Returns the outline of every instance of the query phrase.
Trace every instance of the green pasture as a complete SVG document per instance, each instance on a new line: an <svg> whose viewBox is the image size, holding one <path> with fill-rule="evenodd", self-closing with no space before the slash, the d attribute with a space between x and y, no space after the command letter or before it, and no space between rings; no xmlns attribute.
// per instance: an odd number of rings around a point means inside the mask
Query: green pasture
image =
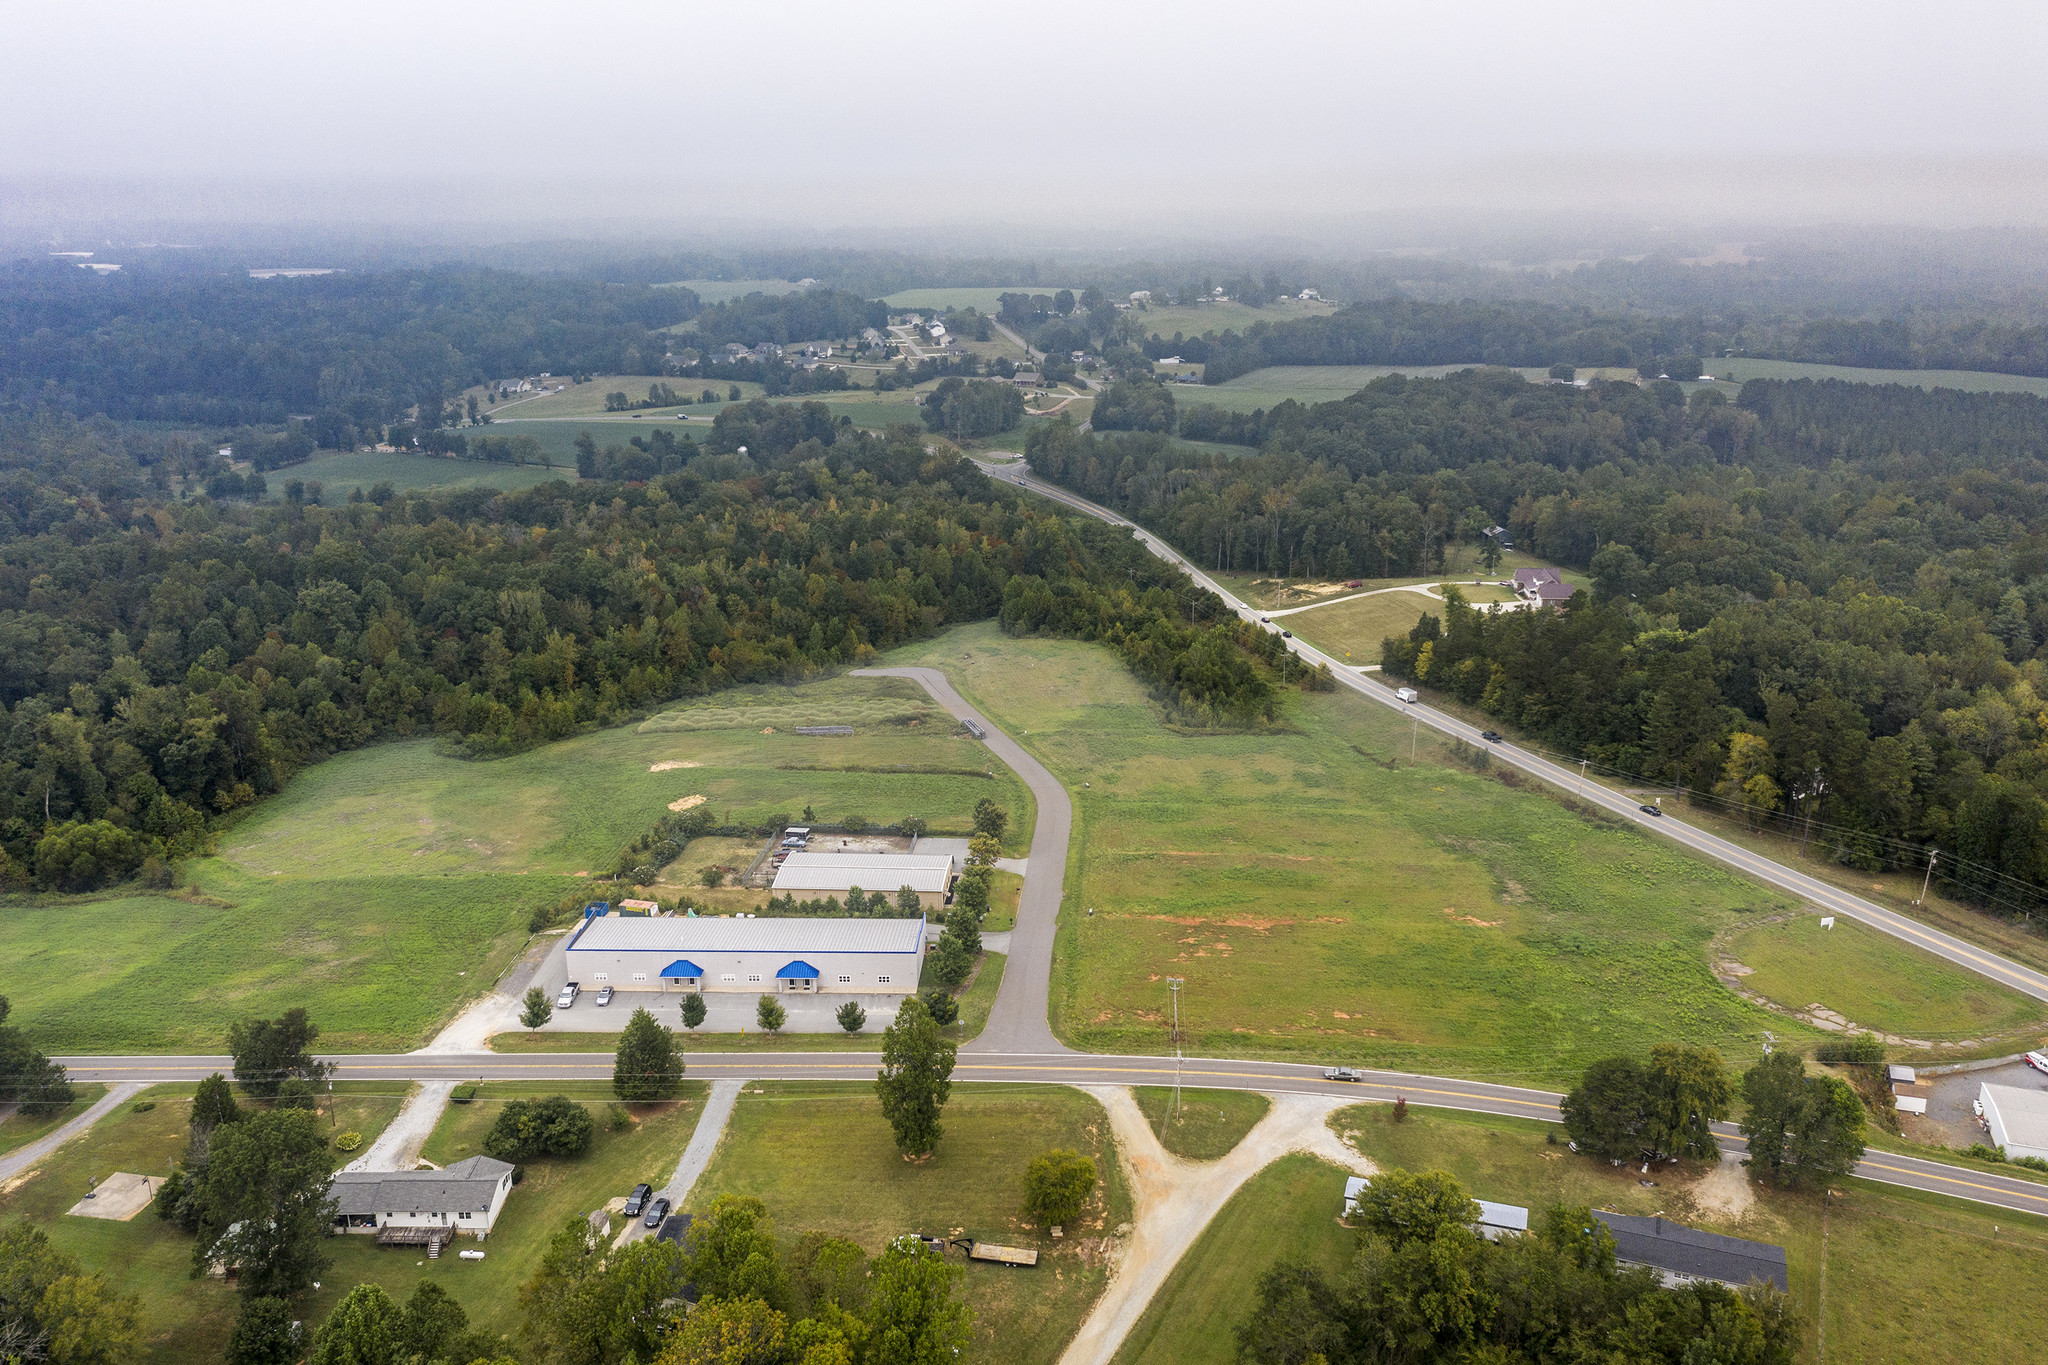
<svg viewBox="0 0 2048 1365"><path fill-rule="evenodd" d="M596 897L610 890L576 875L608 872L618 850L662 818L671 803L701 794L721 822L757 824L813 806L821 822L859 814L878 826L920 814L936 829L966 830L975 800L989 795L1011 811L1014 847L1027 843L1034 813L1025 788L906 680L836 678L793 686L734 689L631 726L587 733L511 758L482 763L446 757L430 741L396 742L346 754L308 770L222 835L218 855L189 864L183 894L133 893L86 900L0 897L0 987L29 1035L47 1051L217 1051L232 1020L304 1004L323 1029L322 1046L342 1051L416 1047L499 975L525 943L531 912L587 888ZM801 737L788 731L793 724L855 724L852 737ZM746 907L763 893L735 892Z"/></svg>
<svg viewBox="0 0 2048 1365"><path fill-rule="evenodd" d="M1011 285L937 287L906 289L884 296L884 301L894 310L962 310L972 308L983 314L995 315L1000 309L999 295L1006 293L1054 296L1069 285ZM1079 288L1072 288L1077 297L1083 291Z"/></svg>
<svg viewBox="0 0 2048 1365"><path fill-rule="evenodd" d="M536 438L545 454L557 462L557 477L575 475L577 452L574 441L587 431L600 450L612 445L627 446L634 437L650 438L656 430L666 428L677 440L686 434L701 442L711 429L709 417L718 408L707 405L693 410L703 415L689 420L674 416L650 416L639 419L615 415L613 420L556 419L524 421L511 419L492 424L491 433L501 435L524 435Z"/></svg>
<svg viewBox="0 0 2048 1365"><path fill-rule="evenodd" d="M1820 1003L1862 1026L1937 1043L1978 1039L1988 1032L2007 1034L2048 1028L2048 1006L1996 987L1987 979L1845 917L1836 918L1833 929L1822 929L1818 913L1803 912L1788 920L1749 929L1731 938L1726 951L1731 958L1755 970L1742 980L1749 989L1796 1010Z"/></svg>
<svg viewBox="0 0 2048 1365"><path fill-rule="evenodd" d="M1076 830L1052 987L1054 1027L1072 1045L1099 1051L1161 1052L1169 1048L1169 976L1186 979L1180 1007L1190 1052L1304 1058L1561 1086L1595 1057L1673 1039L1718 1046L1735 1062L1757 1052L1765 1028L1803 1044L1820 1036L1740 1000L1712 978L1707 949L1715 932L1791 905L1782 896L1628 828L1584 819L1537 792L1447 764L1435 739L1424 740L1412 765L1404 719L1346 694L1288 694L1282 723L1263 734L1178 734L1108 651L1064 641L1010 639L977 625L894 656L944 666L964 693L1046 762L1076 798Z"/></svg>
<svg viewBox="0 0 2048 1365"><path fill-rule="evenodd" d="M1443 616L1443 605L1419 593L1396 591L1357 598L1277 618L1274 624L1291 631L1340 662L1361 665L1380 662L1382 641L1391 636L1406 636L1425 612Z"/></svg>
<svg viewBox="0 0 2048 1365"><path fill-rule="evenodd" d="M482 487L511 492L560 479L576 480L573 450L553 468L499 464L474 460L457 460L393 452L358 451L323 454L265 475L269 496L274 500L282 498L285 483L294 480L322 483L322 503L331 506L345 503L353 492L384 483L399 491Z"/></svg>
<svg viewBox="0 0 2048 1365"><path fill-rule="evenodd" d="M1256 308L1240 303L1208 303L1184 306L1149 302L1138 315L1145 335L1171 338L1176 332L1191 337L1220 333L1227 330L1241 332L1258 322L1276 323L1326 315L1337 311L1337 305L1329 302L1284 299Z"/></svg>
<svg viewBox="0 0 2048 1365"><path fill-rule="evenodd" d="M1299 607L1389 587L1456 584L1469 601L1512 599L1512 592L1472 584L1473 577L1484 577L1488 582L1510 580L1517 569L1533 567L1557 567L1565 581L1575 587L1590 587L1590 579L1580 570L1555 565L1522 551L1505 551L1499 564L1489 575L1480 568L1478 547L1455 543L1447 547L1442 571L1434 575L1349 578L1345 579L1276 577L1249 571L1205 569L1210 578L1251 606L1264 610ZM1346 586L1357 581L1357 588Z"/></svg>
<svg viewBox="0 0 2048 1365"><path fill-rule="evenodd" d="M1711 358L1706 367L1719 380L1724 378L1738 384L1751 379L1832 379L1871 384L1899 384L1930 389L1940 387L1976 392L2019 392L2048 397L2048 378L1958 370L1898 370L1854 367L1746 358Z"/></svg>
<svg viewBox="0 0 2048 1365"><path fill-rule="evenodd" d="M1178 1156L1203 1162L1225 1156L1270 1110L1270 1102L1265 1095L1252 1092L1199 1088L1183 1088L1177 1108L1173 1087L1133 1087L1133 1097L1163 1146Z"/></svg>
<svg viewBox="0 0 2048 1365"><path fill-rule="evenodd" d="M138 1114L131 1103L122 1105L0 1191L0 1222L30 1221L43 1229L58 1248L79 1258L89 1271L106 1275L116 1290L140 1295L144 1345L137 1359L145 1365L176 1365L220 1359L239 1304L235 1291L218 1280L189 1278L193 1240L146 1208L127 1222L68 1216L67 1212L96 1181L118 1172L167 1176L188 1142L191 1085L150 1087L137 1100L155 1106ZM397 1113L403 1089L389 1085L337 1083L332 1112L319 1116L331 1132L358 1131L371 1142ZM350 1154L333 1152L333 1164L344 1165Z"/></svg>
<svg viewBox="0 0 2048 1365"><path fill-rule="evenodd" d="M1178 1365L1232 1365L1237 1360L1233 1330L1256 1306L1258 1276L1283 1256L1306 1261L1335 1278L1348 1266L1355 1236L1338 1222L1346 1171L1311 1155L1294 1154L1283 1157L1250 1179L1229 1200L1180 1259L1114 1357L1115 1365L1141 1365L1168 1360Z"/></svg>
<svg viewBox="0 0 2048 1365"><path fill-rule="evenodd" d="M1039 1267L1027 1271L967 1261L956 1250L948 1258L965 1269L963 1293L975 1316L971 1359L1020 1363L1056 1360L1107 1280L1098 1241L1132 1216L1107 1117L1094 1099L1072 1088L1047 1086L956 1084L944 1113L944 1135L928 1161L906 1163L896 1150L870 1084L759 1083L742 1094L716 1155L689 1198L688 1210L699 1213L721 1194L751 1195L764 1201L785 1240L814 1228L855 1241L873 1255L892 1237L919 1230L934 1236L970 1236L1040 1249ZM1034 1155L1063 1146L1093 1158L1101 1178L1096 1195L1059 1242L1022 1220L1023 1171Z"/></svg>
<svg viewBox="0 0 2048 1365"><path fill-rule="evenodd" d="M482 410L493 418L492 427L519 421L586 417L631 420L626 414L606 412L606 395L623 391L630 402L643 402L651 385L664 383L693 401L686 407L646 409L647 415L712 414L725 405L733 380L652 376L607 375L594 377L581 384L572 384L559 392L535 397L514 395ZM762 395L762 386L751 381L739 381L743 400ZM697 401L706 388L718 394L715 403L705 404Z"/></svg>

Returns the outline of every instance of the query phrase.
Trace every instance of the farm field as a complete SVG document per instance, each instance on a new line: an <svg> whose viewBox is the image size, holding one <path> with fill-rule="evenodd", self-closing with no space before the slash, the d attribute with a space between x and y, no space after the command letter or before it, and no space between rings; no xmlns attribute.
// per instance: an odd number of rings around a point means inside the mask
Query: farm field
<svg viewBox="0 0 2048 1365"><path fill-rule="evenodd" d="M1258 369L1220 384L1175 390L1177 406L1188 407L1206 404L1241 412L1272 408L1288 398L1307 406L1345 399L1377 378L1396 373L1418 378L1437 377L1475 367L1476 364L1425 366L1280 366ZM1518 371L1533 382L1544 380L1548 372L1540 367Z"/></svg>
<svg viewBox="0 0 2048 1365"><path fill-rule="evenodd" d="M90 1180L103 1179L117 1171L156 1176L168 1175L188 1139L192 1085L151 1087L95 1124L87 1133L64 1145L0 1193L0 1223L31 1222L47 1233L55 1247L79 1258L89 1271L105 1274L116 1290L140 1295L144 1347L136 1359L146 1365L180 1365L220 1359L238 1306L235 1291L217 1280L189 1277L193 1240L147 1208L126 1222L68 1216L65 1212L87 1192ZM359 1131L371 1142L396 1113L401 1097L390 1085L337 1083L331 1131ZM346 1164L347 1154L332 1152L334 1166ZM152 1108L137 1113L134 1103L152 1104Z"/></svg>
<svg viewBox="0 0 2048 1365"><path fill-rule="evenodd" d="M498 434L494 428L522 421L585 417L625 419L625 415L606 413L606 394L623 391L632 402L644 401L650 386L662 382L693 401L685 408L646 409L647 413L673 416L677 412L709 416L725 405L733 381L642 376L607 375L594 377L579 385L574 383L560 392L534 397L517 394L484 411L494 419L485 434ZM757 382L740 381L743 400L761 395L763 390ZM697 401L706 388L715 391L718 400L708 405Z"/></svg>
<svg viewBox="0 0 2048 1365"><path fill-rule="evenodd" d="M1754 971L1742 979L1746 987L1795 1011L1820 1003L1860 1025L1929 1042L1964 1042L1991 1033L2009 1035L2023 1031L2036 1035L2048 1029L2048 1005L2000 991L1979 975L1921 953L1856 921L1838 917L1832 930L1823 929L1817 913L1800 913L1786 920L1745 930L1728 941L1727 956Z"/></svg>
<svg viewBox="0 0 2048 1365"><path fill-rule="evenodd" d="M1970 371L1877 369L1737 357L1712 359L1707 366L1717 379L1726 378L1737 384L1750 379L1838 379L1856 383L1909 385L1924 388L1944 387L1976 392L2019 392L2048 397L2048 378Z"/></svg>
<svg viewBox="0 0 2048 1365"><path fill-rule="evenodd" d="M991 286L960 286L906 289L884 296L882 300L897 310L931 309L936 310L972 308L983 314L995 315L1000 309L999 296L1004 293L1042 294L1054 297L1062 288L1071 286L1018 284ZM1077 296L1083 291L1078 287L1072 287Z"/></svg>
<svg viewBox="0 0 2048 1365"><path fill-rule="evenodd" d="M1191 306L1148 304L1139 316L1145 335L1171 338L1176 332L1186 336L1201 336L1229 330L1241 331L1258 322L1274 323L1330 314L1337 311L1337 305L1328 302L1285 299L1257 308L1239 303L1204 304Z"/></svg>
<svg viewBox="0 0 2048 1365"><path fill-rule="evenodd" d="M1535 1219L1546 1205L1563 1201L1642 1215L1663 1210L1695 1226L1783 1245L1788 1253L1792 1301L1808 1325L1802 1359L1815 1362L1824 1259L1827 1351L1829 1359L1913 1361L1926 1365L1954 1365L2026 1354L2039 1328L2031 1305L2048 1286L2048 1221L1853 1179L1842 1183L1823 1236L1821 1203L1815 1197L1752 1187L1743 1168L1730 1159L1717 1167L1682 1162L1653 1189L1640 1188L1635 1171L1579 1158L1545 1140L1555 1126L1522 1120L1413 1108L1406 1123L1393 1123L1390 1106L1372 1105L1341 1111L1331 1126L1356 1134L1353 1144L1383 1166L1449 1170L1476 1196L1527 1206Z"/></svg>
<svg viewBox="0 0 2048 1365"><path fill-rule="evenodd" d="M532 465L522 466L371 451L327 453L265 475L270 501L282 499L285 483L295 480L322 484L321 503L332 507L347 502L351 494L385 482L398 492L478 487L510 492L561 479L577 480L573 450L552 469Z"/></svg>
<svg viewBox="0 0 2048 1365"><path fill-rule="evenodd" d="M770 295L780 295L794 292L801 286L795 281L772 279L749 279L745 280L684 280L668 282L661 287L683 287L694 291L705 304L721 303L757 292Z"/></svg>
<svg viewBox="0 0 2048 1365"><path fill-rule="evenodd" d="M721 1194L751 1195L764 1201L784 1240L814 1228L855 1241L872 1255L890 1238L912 1230L947 1236L968 1235L1041 1249L1041 1265L1028 1272L948 1258L964 1267L963 1295L975 1313L973 1360L1021 1363L1055 1361L1107 1280L1096 1242L1132 1216L1105 1113L1091 1096L1066 1087L956 1084L944 1114L945 1133L929 1161L908 1164L898 1155L870 1084L761 1083L742 1094L714 1160L690 1196L689 1209L699 1212ZM1094 1160L1102 1183L1062 1243L1021 1222L1022 1176L1030 1158L1056 1146L1073 1148Z"/></svg>
<svg viewBox="0 0 2048 1365"><path fill-rule="evenodd" d="M232 1019L304 1004L323 1029L322 1048L378 1051L415 1046L494 980L526 941L530 913L593 885L573 874L606 872L618 849L653 824L672 801L703 794L722 820L754 824L813 805L823 821L858 813L878 825L921 814L937 829L966 831L975 799L990 795L1012 812L1013 844L1028 840L1034 813L1025 789L907 681L835 678L796 686L739 688L630 726L585 734L487 764L444 757L426 740L356 750L308 770L222 835L219 853L188 866L186 894L126 894L91 900L0 899L0 952L17 1021L46 1051L217 1050ZM786 730L804 723L853 723L852 737L799 737ZM699 892L697 899L753 907L763 892Z"/></svg>
<svg viewBox="0 0 2048 1365"><path fill-rule="evenodd" d="M1206 574L1246 603L1262 610L1287 609L1389 587L1457 583L1471 601L1474 589L1470 579L1481 573L1476 547L1454 544L1448 550L1449 565L1440 573L1424 576L1341 579L1279 578L1248 571L1206 569ZM1517 569L1534 567L1557 567L1565 581L1575 587L1590 587L1590 579L1580 570L1554 565L1522 551L1504 552L1500 565L1486 578L1490 581L1511 579ZM1361 585L1355 589L1345 585L1354 580Z"/></svg>
<svg viewBox="0 0 2048 1365"><path fill-rule="evenodd" d="M1820 1035L1746 1003L1714 981L1706 957L1715 932L1790 906L1782 897L1630 830L1584 820L1544 797L1441 762L1437 740L1424 740L1419 767L1406 762L1411 735L1399 717L1340 694L1290 694L1283 725L1262 735L1176 733L1107 651L1069 642L1009 639L976 625L891 658L944 666L967 696L1042 757L1076 797L1077 829L1052 984L1054 1027L1070 1044L1095 1051L1160 1052L1167 1048L1168 975L1187 979L1180 1005L1190 1053L1304 1057L1557 1086L1598 1056L1672 1039L1719 1046L1735 1061L1754 1054L1765 1027L1797 1046Z"/></svg>

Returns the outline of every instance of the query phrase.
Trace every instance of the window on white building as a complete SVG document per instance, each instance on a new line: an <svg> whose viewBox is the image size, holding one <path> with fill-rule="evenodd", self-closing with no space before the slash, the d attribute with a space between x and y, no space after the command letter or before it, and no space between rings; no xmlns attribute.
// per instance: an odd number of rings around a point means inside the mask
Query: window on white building
<svg viewBox="0 0 2048 1365"><path fill-rule="evenodd" d="M633 973L631 979L635 981L645 981L648 975L642 971L637 973Z"/></svg>
<svg viewBox="0 0 2048 1365"><path fill-rule="evenodd" d="M750 974L748 978L750 983L759 983L762 979L761 974Z"/></svg>
<svg viewBox="0 0 2048 1365"><path fill-rule="evenodd" d="M888 975L881 975L877 977L877 982L880 984L889 984L892 978Z"/></svg>
<svg viewBox="0 0 2048 1365"><path fill-rule="evenodd" d="M603 981L608 980L608 973L602 972L597 972L593 973L593 980Z"/></svg>
<svg viewBox="0 0 2048 1365"><path fill-rule="evenodd" d="M840 975L838 978L838 984L849 984L851 980L850 976L846 975Z"/></svg>
<svg viewBox="0 0 2048 1365"><path fill-rule="evenodd" d="M734 973L723 973L719 979L724 982L734 982L737 978Z"/></svg>

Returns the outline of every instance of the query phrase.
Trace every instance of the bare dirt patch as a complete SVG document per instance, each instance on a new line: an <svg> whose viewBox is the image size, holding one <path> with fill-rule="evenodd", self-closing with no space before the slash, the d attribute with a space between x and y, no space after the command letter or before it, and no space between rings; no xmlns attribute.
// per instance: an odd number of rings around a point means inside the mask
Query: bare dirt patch
<svg viewBox="0 0 2048 1365"><path fill-rule="evenodd" d="M681 812L705 803L708 798L702 794L692 794L678 799L668 804L668 809L673 812Z"/></svg>
<svg viewBox="0 0 2048 1365"><path fill-rule="evenodd" d="M1688 1193L1699 1212L1719 1218L1738 1221L1749 1214L1755 1206L1755 1196L1750 1180L1739 1162L1725 1159L1713 1166L1693 1184Z"/></svg>
<svg viewBox="0 0 2048 1365"><path fill-rule="evenodd" d="M1471 915L1458 912L1455 907L1445 907L1442 913L1454 921L1471 925L1477 927L1501 927L1506 921L1486 921Z"/></svg>
<svg viewBox="0 0 2048 1365"><path fill-rule="evenodd" d="M651 773L656 773L674 770L696 768L702 765L696 761L668 760L653 764L647 769Z"/></svg>

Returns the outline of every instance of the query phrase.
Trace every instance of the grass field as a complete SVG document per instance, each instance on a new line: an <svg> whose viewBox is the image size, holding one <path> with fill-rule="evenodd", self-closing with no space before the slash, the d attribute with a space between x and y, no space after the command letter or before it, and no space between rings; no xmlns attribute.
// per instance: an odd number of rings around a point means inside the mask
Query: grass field
<svg viewBox="0 0 2048 1365"><path fill-rule="evenodd" d="M1718 379L1725 378L1738 383L1751 379L1837 379L1860 383L1909 385L1925 388L1945 387L1978 392L2022 392L2048 397L2048 378L1967 371L1937 370L1889 370L1746 358L1719 358L1708 361L1708 368Z"/></svg>
<svg viewBox="0 0 2048 1365"><path fill-rule="evenodd" d="M643 401L651 384L665 383L693 401L688 407L648 409L647 414L673 415L678 412L696 415L712 415L725 405L733 381L645 376L608 375L595 377L579 385L573 384L557 393L508 399L484 410L493 418L492 428L521 421L586 417L632 420L625 415L606 412L606 395L623 391L631 402ZM760 396L764 390L757 382L741 381L742 400ZM696 401L707 388L715 392L718 400L707 405ZM486 428L482 434L502 434Z"/></svg>
<svg viewBox="0 0 2048 1365"><path fill-rule="evenodd" d="M237 1308L235 1291L215 1280L188 1278L193 1240L146 1209L127 1223L67 1216L65 1212L89 1190L88 1182L119 1172L167 1176L188 1140L191 1086L153 1086L139 1098L155 1107L139 1114L131 1105L121 1106L0 1193L0 1223L24 1219L41 1227L57 1247L79 1258L90 1271L105 1274L116 1289L141 1296L144 1348L137 1359L149 1365L179 1365L220 1359ZM389 1085L338 1083L329 1131L358 1131L372 1141L396 1113L401 1096ZM333 1151L333 1164L344 1165L349 1156Z"/></svg>
<svg viewBox="0 0 2048 1365"><path fill-rule="evenodd" d="M414 1047L499 974L526 941L530 912L590 885L574 873L607 871L619 847L645 830L678 798L704 794L722 821L757 823L813 805L823 821L857 813L880 825L916 813L940 829L966 830L976 798L991 796L1011 811L1015 845L1027 840L1034 814L1026 789L905 681L836 678L792 687L740 688L631 726L590 733L487 764L444 757L427 741L380 745L316 765L222 836L219 854L189 866L187 895L135 894L43 904L23 897L0 898L0 983L33 1041L50 1051L217 1050L232 1019L304 1004L323 1029L322 1046L344 1051ZM786 732L791 723L855 724L853 737L800 737ZM734 891L698 896L752 907L763 893Z"/></svg>
<svg viewBox="0 0 2048 1365"><path fill-rule="evenodd" d="M1730 939L1727 954L1755 972L1743 979L1749 989L1796 1010L1820 1003L1862 1026L1933 1042L1956 1042L1994 1033L2048 1029L2048 1006L2000 990L1979 975L1938 959L1931 960L1894 938L1842 917L1831 931L1822 928L1817 913L1802 913L1788 920L1746 930Z"/></svg>
<svg viewBox="0 0 2048 1365"><path fill-rule="evenodd" d="M1168 1360L1178 1365L1230 1365L1237 1359L1232 1329L1251 1312L1256 1301L1256 1278L1283 1254L1308 1261L1334 1277L1349 1263L1355 1236L1337 1221L1346 1172L1316 1157L1294 1153L1275 1162L1242 1186L1184 1255L1115 1356L1116 1365L1141 1365Z"/></svg>
<svg viewBox="0 0 2048 1365"><path fill-rule="evenodd" d="M1208 1089L1184 1089L1177 1114L1174 1109L1172 1087L1134 1087L1133 1096L1164 1147L1175 1154L1193 1160L1216 1160L1229 1152L1268 1112L1271 1102L1263 1095L1251 1092Z"/></svg>
<svg viewBox="0 0 2048 1365"><path fill-rule="evenodd" d="M1150 303L1138 316L1145 335L1170 338L1176 333L1192 337L1232 330L1241 332L1258 322L1276 323L1326 315L1337 311L1337 306L1328 302L1285 299L1257 308L1239 303L1217 303L1185 306Z"/></svg>
<svg viewBox="0 0 2048 1365"><path fill-rule="evenodd" d="M1565 581L1576 587L1590 585L1590 580L1580 571L1553 565L1521 551L1508 551L1491 575L1481 572L1476 547L1453 543L1446 556L1449 562L1438 574L1421 576L1361 577L1355 579L1287 578L1234 570L1207 570L1209 576L1249 605L1265 610L1301 607L1318 601L1327 602L1357 593L1398 586L1457 584L1470 601L1475 590L1501 597L1512 595L1488 588L1475 589L1471 581L1477 575L1491 580L1510 580L1516 570L1529 567L1558 567ZM1345 584L1356 581L1360 586L1352 589Z"/></svg>
<svg viewBox="0 0 2048 1365"><path fill-rule="evenodd" d="M1418 593L1390 592L1325 606L1281 618L1277 623L1340 661L1361 665L1380 662L1382 640L1391 636L1405 636L1426 612L1442 617L1443 606Z"/></svg>
<svg viewBox="0 0 2048 1365"><path fill-rule="evenodd" d="M968 1235L1041 1249L1040 1266L1028 1271L965 1262L963 1293L975 1314L973 1360L1046 1363L1055 1360L1107 1280L1098 1240L1131 1217L1106 1114L1091 1097L1066 1087L955 1085L944 1115L945 1133L928 1162L907 1163L898 1155L869 1084L762 1083L742 1095L713 1161L688 1200L693 1213L727 1192L755 1196L766 1204L784 1239L814 1228L854 1240L872 1255L891 1238L914 1230L942 1236ZM1056 1146L1073 1148L1094 1159L1101 1179L1096 1195L1060 1243L1021 1221L1022 1173L1032 1157Z"/></svg>
<svg viewBox="0 0 2048 1365"><path fill-rule="evenodd" d="M1192 1052L1303 1057L1548 1084L1566 1082L1592 1057L1673 1038L1720 1046L1734 1062L1755 1054L1766 1027L1797 1043L1820 1036L1743 1002L1712 979L1706 948L1714 932L1790 904L1778 895L1627 828L1590 822L1539 796L1438 762L1436 740L1424 740L1420 767L1406 762L1410 736L1400 718L1341 694L1292 694L1284 725L1265 735L1187 735L1165 728L1159 711L1106 651L1067 642L1007 639L990 627L968 627L892 659L943 664L965 694L1044 760L1076 797L1077 826L1052 984L1054 1027L1073 1045L1104 1051L1161 1051L1167 1047L1168 975L1187 979L1180 1005Z"/></svg>
<svg viewBox="0 0 2048 1365"><path fill-rule="evenodd" d="M553 469L368 451L324 454L265 476L271 500L282 499L285 483L294 480L322 483L321 503L331 506L345 503L352 492L387 483L398 492L480 486L503 491L519 490L560 479L576 480L573 451Z"/></svg>
<svg viewBox="0 0 2048 1365"><path fill-rule="evenodd" d="M757 292L770 295L780 295L795 292L800 286L798 282L778 279L749 279L745 280L685 280L668 282L668 286L681 286L694 291L705 304L716 304Z"/></svg>
<svg viewBox="0 0 2048 1365"><path fill-rule="evenodd" d="M1803 1359L1817 1360L1823 1259L1826 1266L1826 1334L1828 1359L1945 1365L2028 1356L2039 1327L2032 1306L2048 1288L2048 1221L1856 1180L1844 1181L1824 1231L1817 1198L1751 1188L1741 1167L1709 1168L1686 1162L1649 1190L1638 1186L1636 1172L1580 1158L1545 1141L1552 1124L1413 1108L1406 1123L1395 1124L1388 1105L1343 1110L1332 1125L1356 1133L1355 1145L1382 1165L1450 1170L1475 1196L1524 1205L1536 1216L1550 1203L1565 1202L1640 1214L1664 1211L1695 1226L1779 1244L1787 1249L1793 1300L1808 1325ZM1729 1207L1730 1190L1754 1196L1746 1211ZM1252 1264L1267 1263L1283 1249L1277 1242Z"/></svg>
<svg viewBox="0 0 2048 1365"><path fill-rule="evenodd" d="M34 1114L11 1112L0 1118L0 1156L40 1138L80 1115L106 1093L107 1086L94 1083L73 1083L74 1098L72 1102L53 1111Z"/></svg>
<svg viewBox="0 0 2048 1365"><path fill-rule="evenodd" d="M993 315L1000 310L999 296L1004 293L1043 294L1051 298L1067 285L1012 285L936 287L902 290L883 297L886 303L898 310L930 309L934 310L975 308L978 312ZM1072 291L1078 296L1081 290L1076 288Z"/></svg>

